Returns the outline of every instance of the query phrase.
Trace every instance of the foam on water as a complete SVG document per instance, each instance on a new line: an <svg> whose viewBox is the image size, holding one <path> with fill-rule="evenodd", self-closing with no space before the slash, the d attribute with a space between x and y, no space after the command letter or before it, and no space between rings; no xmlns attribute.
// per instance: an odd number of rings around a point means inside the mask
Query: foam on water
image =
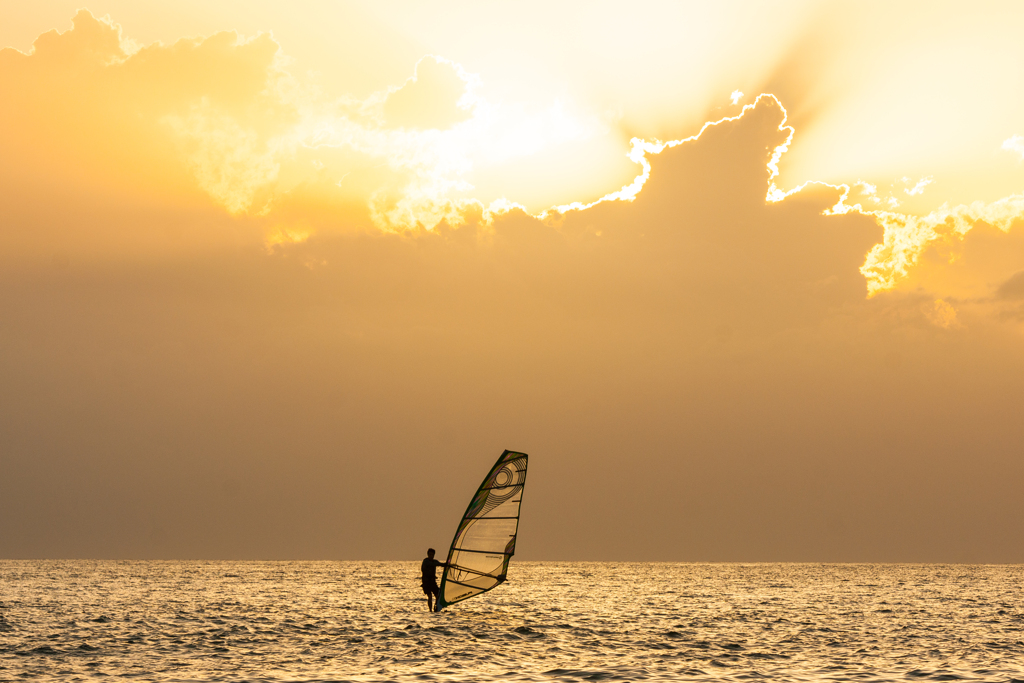
<svg viewBox="0 0 1024 683"><path fill-rule="evenodd" d="M438 614L428 613L419 587L418 562L319 562L315 563L0 561L0 680L84 680L119 678L166 681L309 680L400 681L656 681L660 680L887 681L977 680L1024 683L1024 608L1020 592L1024 566L905 565L513 563L508 585Z"/></svg>

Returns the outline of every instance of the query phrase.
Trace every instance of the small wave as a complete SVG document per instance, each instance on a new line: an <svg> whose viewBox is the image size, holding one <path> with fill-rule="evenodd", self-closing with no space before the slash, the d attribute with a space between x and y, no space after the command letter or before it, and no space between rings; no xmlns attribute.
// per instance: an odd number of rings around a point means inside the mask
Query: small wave
<svg viewBox="0 0 1024 683"><path fill-rule="evenodd" d="M544 672L544 675L563 678L570 678L582 680L605 680L619 677L617 673L606 671L602 671L570 669L556 669Z"/></svg>
<svg viewBox="0 0 1024 683"><path fill-rule="evenodd" d="M415 569L413 563L209 563L90 563L80 578L70 580L68 569L84 565L38 562L4 575L5 606L0 619L0 678L15 680L177 680L182 681L349 680L361 683L428 681L653 681L695 679L729 681L947 681L1024 682L1024 646L1017 626L1024 613L1009 597L1017 595L1023 572L1019 567L986 567L987 582L951 581L932 566L850 566L841 573L876 588L862 589L837 581L835 568L812 565L767 565L743 569L742 585L737 583L735 567L728 565L645 565L629 583L608 582L598 591L570 565L522 563L515 583L439 614L426 614L417 588L392 580ZM912 578L900 587L895 577Z"/></svg>
<svg viewBox="0 0 1024 683"><path fill-rule="evenodd" d="M544 638L547 636L541 631L539 631L528 626L520 626L513 629L513 632L532 639Z"/></svg>

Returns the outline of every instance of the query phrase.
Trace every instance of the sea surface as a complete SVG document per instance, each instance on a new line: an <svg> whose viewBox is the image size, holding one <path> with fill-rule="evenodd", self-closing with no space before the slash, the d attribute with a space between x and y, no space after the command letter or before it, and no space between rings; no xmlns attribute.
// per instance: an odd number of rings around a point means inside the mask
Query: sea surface
<svg viewBox="0 0 1024 683"><path fill-rule="evenodd" d="M762 564L512 563L509 583L437 614L428 612L418 583L418 562L208 562L0 561L0 681L144 680L149 681L844 681L1024 681L1024 566Z"/></svg>

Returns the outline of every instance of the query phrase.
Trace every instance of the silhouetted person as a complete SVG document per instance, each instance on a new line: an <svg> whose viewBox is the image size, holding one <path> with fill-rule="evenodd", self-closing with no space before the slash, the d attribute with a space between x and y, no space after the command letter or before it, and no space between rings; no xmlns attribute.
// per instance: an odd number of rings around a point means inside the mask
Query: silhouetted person
<svg viewBox="0 0 1024 683"><path fill-rule="evenodd" d="M428 611L433 611L433 599L439 597L439 589L436 576L436 567L446 567L450 565L434 559L435 551L432 547L427 550L427 557L423 559L421 564L422 580L422 588L427 597L428 607Z"/></svg>

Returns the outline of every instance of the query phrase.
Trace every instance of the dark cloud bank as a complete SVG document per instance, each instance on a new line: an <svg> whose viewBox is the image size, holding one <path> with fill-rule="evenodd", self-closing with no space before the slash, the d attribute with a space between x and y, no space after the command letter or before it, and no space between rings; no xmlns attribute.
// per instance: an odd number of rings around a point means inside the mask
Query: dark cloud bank
<svg viewBox="0 0 1024 683"><path fill-rule="evenodd" d="M268 254L257 246L107 263L67 256L37 266L8 265L0 274L0 553L9 557L409 559L447 543L472 489L503 447L532 454L519 551L523 559L739 560L1024 562L1018 487L1024 478L1021 339L1012 320L961 306L958 326L943 329L928 318L930 297L921 290L868 298L859 267L881 232L868 216L821 216L839 197L832 190L806 190L778 204L765 204L770 150L779 143L781 113L768 101L748 115L652 159L652 177L634 203L607 203L544 221L513 211L482 227L475 220L420 236L324 236ZM1016 306L1018 280L999 291ZM233 220L210 210L210 230ZM138 230L150 224L140 208Z"/></svg>

